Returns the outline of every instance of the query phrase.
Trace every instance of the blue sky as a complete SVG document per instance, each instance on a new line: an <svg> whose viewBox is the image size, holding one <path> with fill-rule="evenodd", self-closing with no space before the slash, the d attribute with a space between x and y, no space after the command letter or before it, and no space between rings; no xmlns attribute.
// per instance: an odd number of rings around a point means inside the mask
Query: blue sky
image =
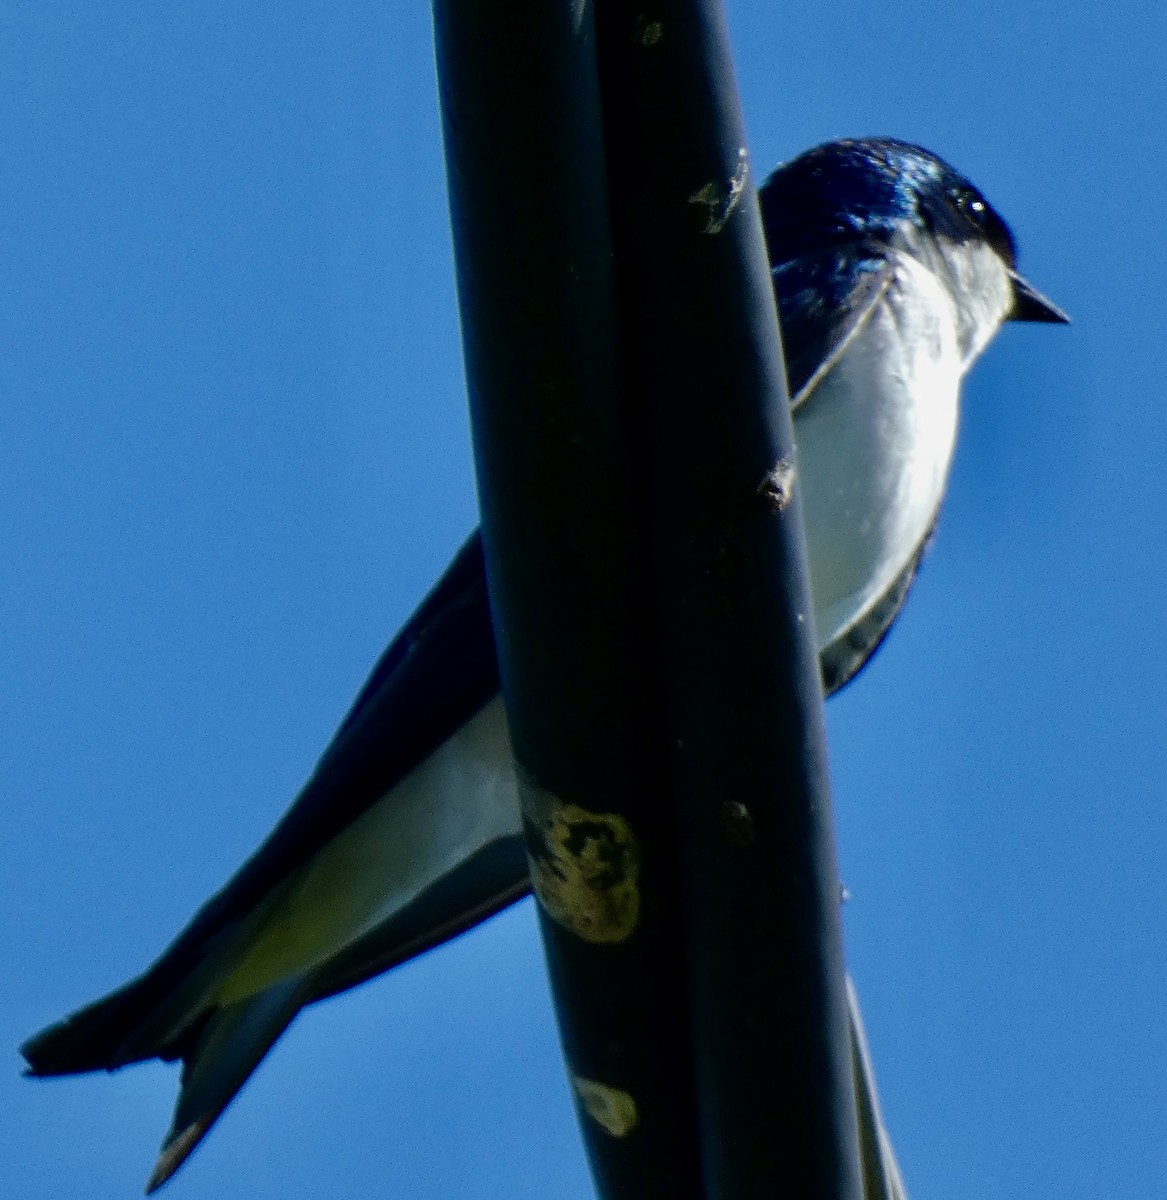
<svg viewBox="0 0 1167 1200"><path fill-rule="evenodd" d="M6 836L0 849L2 1008L0 1179L20 1198L137 1195L169 1119L177 1073L163 1066L39 1085L19 1080L15 1045L30 1032L142 969L266 833L312 766L373 660L476 520L427 7L423 4L106 3L98 12L41 0L0 14L0 538L0 784ZM1165 710L1156 624L1165 586L1162 268L1167 185L1166 15L1147 4L820 5L809 10L737 0L729 8L752 155L760 170L832 136L885 132L924 143L968 173L1014 226L1026 275L1073 314L1073 327L1008 327L967 382L958 455L938 537L902 622L874 664L829 712L850 966L858 982L888 1122L915 1200L1154 1195L1166 1175L1163 734ZM562 1072L530 903L450 946L302 1017L170 1190L174 1200L355 1195L566 1200L592 1194Z"/></svg>

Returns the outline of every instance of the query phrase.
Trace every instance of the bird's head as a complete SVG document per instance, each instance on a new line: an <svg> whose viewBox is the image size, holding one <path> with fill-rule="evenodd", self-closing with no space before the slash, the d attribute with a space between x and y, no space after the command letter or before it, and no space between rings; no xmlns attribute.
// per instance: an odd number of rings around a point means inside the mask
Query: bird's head
<svg viewBox="0 0 1167 1200"><path fill-rule="evenodd" d="M884 137L832 141L809 151L778 168L762 186L760 200L772 262L777 265L802 256L862 242L877 252L907 251L946 279L959 310L967 310L969 326L989 330L983 340L979 332L967 348L970 359L978 352L1000 320L1067 322L1067 315L1028 283L1016 270L1016 244L1008 225L977 188L947 163L920 146Z"/></svg>

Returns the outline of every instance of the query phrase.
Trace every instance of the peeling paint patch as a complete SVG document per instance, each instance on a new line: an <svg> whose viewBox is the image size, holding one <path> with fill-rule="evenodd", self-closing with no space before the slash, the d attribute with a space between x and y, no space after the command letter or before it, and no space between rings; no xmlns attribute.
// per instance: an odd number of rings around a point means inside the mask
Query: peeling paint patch
<svg viewBox="0 0 1167 1200"><path fill-rule="evenodd" d="M703 232L707 234L721 233L739 202L749 177L748 155L745 146L738 149L738 161L732 175L728 181L718 180L706 183L689 197L689 203L706 207L706 219Z"/></svg>
<svg viewBox="0 0 1167 1200"><path fill-rule="evenodd" d="M577 34L584 28L585 20L589 14L590 7L586 0L574 0L572 7L572 13L573 29Z"/></svg>
<svg viewBox="0 0 1167 1200"><path fill-rule="evenodd" d="M735 848L744 848L753 844L756 839L756 830L753 816L746 805L738 801L723 801L721 808L722 824L728 843Z"/></svg>
<svg viewBox="0 0 1167 1200"><path fill-rule="evenodd" d="M793 460L783 457L767 475L757 489L759 495L764 498L773 512L782 513L788 505L793 495L793 488L796 476L796 468Z"/></svg>
<svg viewBox="0 0 1167 1200"><path fill-rule="evenodd" d="M521 792L533 888L540 905L554 921L591 944L623 942L637 926L640 909L639 880L640 851L627 820L616 814L594 813L566 802L525 780Z"/></svg>
<svg viewBox="0 0 1167 1200"><path fill-rule="evenodd" d="M651 20L644 15L637 17L636 24L637 38L642 46L649 47L655 46L663 36L663 24L658 20Z"/></svg>
<svg viewBox="0 0 1167 1200"><path fill-rule="evenodd" d="M618 1138L627 1136L638 1124L638 1111L634 1100L628 1092L573 1074L572 1083L588 1116L612 1136Z"/></svg>

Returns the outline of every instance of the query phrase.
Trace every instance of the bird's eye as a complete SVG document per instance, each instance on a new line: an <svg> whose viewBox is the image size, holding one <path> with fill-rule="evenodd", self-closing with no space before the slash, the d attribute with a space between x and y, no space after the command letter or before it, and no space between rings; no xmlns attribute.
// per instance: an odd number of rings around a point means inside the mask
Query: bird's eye
<svg viewBox="0 0 1167 1200"><path fill-rule="evenodd" d="M1011 268L1015 263L1015 247L1011 233L1005 223L979 192L968 186L955 186L947 194L950 206L958 215L967 230L970 226L975 232L973 236L981 236L1002 258Z"/></svg>
<svg viewBox="0 0 1167 1200"><path fill-rule="evenodd" d="M967 220L979 228L984 228L987 222L989 213L988 207L984 200L975 192L967 189L957 189L951 196L955 206Z"/></svg>

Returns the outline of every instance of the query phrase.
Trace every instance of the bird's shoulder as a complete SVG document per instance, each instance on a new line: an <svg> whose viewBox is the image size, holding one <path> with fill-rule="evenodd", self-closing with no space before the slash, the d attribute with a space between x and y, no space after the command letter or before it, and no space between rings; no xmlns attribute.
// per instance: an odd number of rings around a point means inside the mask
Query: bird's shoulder
<svg viewBox="0 0 1167 1200"><path fill-rule="evenodd" d="M771 268L772 282L778 309L791 405L797 409L860 333L892 283L896 270L885 249L866 240L826 248L780 261Z"/></svg>

